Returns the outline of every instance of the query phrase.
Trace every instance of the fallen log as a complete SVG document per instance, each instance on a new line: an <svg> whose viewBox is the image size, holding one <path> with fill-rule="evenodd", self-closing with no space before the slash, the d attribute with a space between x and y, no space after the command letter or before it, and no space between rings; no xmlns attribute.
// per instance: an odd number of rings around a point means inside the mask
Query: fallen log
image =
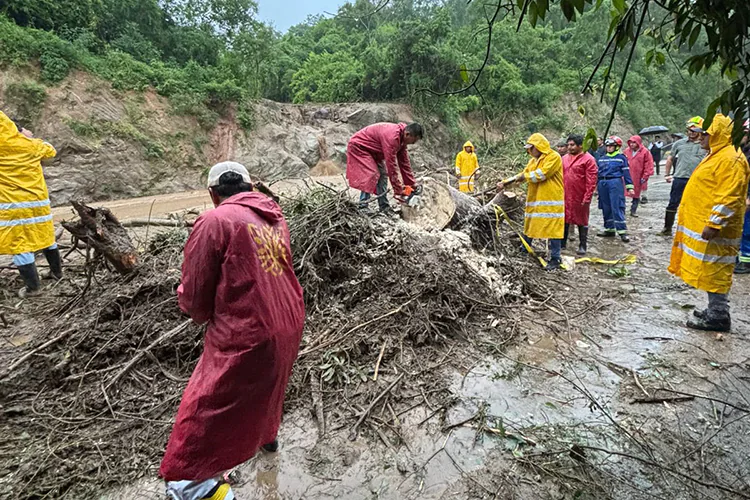
<svg viewBox="0 0 750 500"><path fill-rule="evenodd" d="M120 274L128 274L134 270L138 263L138 254L126 230L109 209L101 207L97 208L90 207L81 202L72 201L72 205L81 218L74 222L63 221L62 226L79 240L87 242L110 262Z"/></svg>
<svg viewBox="0 0 750 500"><path fill-rule="evenodd" d="M402 207L402 218L406 221L428 230L439 230L448 229L467 232L472 238L472 243L476 246L482 248L486 247L494 241L497 222L496 205L500 206L513 221L518 222L523 220L523 200L512 192L498 193L490 203L483 205L471 195L460 191L442 182L426 177L421 180L423 191L418 207Z"/></svg>
<svg viewBox="0 0 750 500"><path fill-rule="evenodd" d="M188 221L179 219L157 218L134 218L122 221L121 224L124 227L147 227L151 226L156 227L172 227L176 228L189 227L193 227L194 223L193 221Z"/></svg>

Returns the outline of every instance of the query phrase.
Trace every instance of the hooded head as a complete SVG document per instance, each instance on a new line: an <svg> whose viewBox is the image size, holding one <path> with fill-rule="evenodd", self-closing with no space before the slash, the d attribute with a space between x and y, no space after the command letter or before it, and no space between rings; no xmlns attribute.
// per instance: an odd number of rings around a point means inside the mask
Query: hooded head
<svg viewBox="0 0 750 500"><path fill-rule="evenodd" d="M8 140L20 135L19 129L13 121L6 115L0 110L0 144L4 143Z"/></svg>
<svg viewBox="0 0 750 500"><path fill-rule="evenodd" d="M641 137L637 135L633 135L635 136L631 136L628 140L628 144L633 152L636 152L643 148L643 143Z"/></svg>
<svg viewBox="0 0 750 500"><path fill-rule="evenodd" d="M525 148L533 157L539 157L534 155L532 147L542 155L550 154L552 151L549 141L540 133L535 133L528 138L526 142Z"/></svg>
<svg viewBox="0 0 750 500"><path fill-rule="evenodd" d="M472 143L473 142L467 141L466 142L463 146L464 151L465 151L468 153L474 153L475 151L475 149Z"/></svg>
<svg viewBox="0 0 750 500"><path fill-rule="evenodd" d="M714 154L725 147L732 145L732 131L733 123L731 119L722 114L717 114L710 126L704 133L708 135L708 145L711 154Z"/></svg>

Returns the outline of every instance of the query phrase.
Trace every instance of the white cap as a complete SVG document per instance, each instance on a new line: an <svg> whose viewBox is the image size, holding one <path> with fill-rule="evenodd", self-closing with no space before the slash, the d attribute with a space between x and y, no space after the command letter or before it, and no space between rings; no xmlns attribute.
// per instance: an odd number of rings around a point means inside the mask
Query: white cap
<svg viewBox="0 0 750 500"><path fill-rule="evenodd" d="M210 170L208 176L208 187L214 187L219 185L220 176L227 172L233 172L240 175L245 183L251 184L252 183L250 175L245 167L239 163L231 161L226 161L214 165Z"/></svg>

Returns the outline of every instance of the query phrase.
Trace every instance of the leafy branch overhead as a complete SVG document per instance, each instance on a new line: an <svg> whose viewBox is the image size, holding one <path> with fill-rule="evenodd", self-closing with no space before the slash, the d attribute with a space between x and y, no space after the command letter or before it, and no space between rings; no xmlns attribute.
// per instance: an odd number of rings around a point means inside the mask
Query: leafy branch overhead
<svg viewBox="0 0 750 500"><path fill-rule="evenodd" d="M583 94L592 91L592 83L598 74L603 74L605 83L602 87L602 100L618 54L627 50L627 56L605 135L610 129L628 74L636 47L645 34L652 46L645 54L646 65L667 63L667 55L685 49L693 51L683 64L689 74L695 76L718 67L720 75L732 81L730 87L716 97L705 112L708 126L717 110L734 114L735 120L734 138L737 144L743 135L742 125L748 117L748 80L750 73L750 38L747 31L750 20L750 2L742 0L717 1L703 0L688 1L680 0L610 0L559 0L559 6L567 22L576 22L587 10L608 8L610 20L607 43L582 90ZM517 0L508 2L498 1L498 10L501 5L519 14L518 30L526 19L533 28L546 19L554 4L554 0Z"/></svg>

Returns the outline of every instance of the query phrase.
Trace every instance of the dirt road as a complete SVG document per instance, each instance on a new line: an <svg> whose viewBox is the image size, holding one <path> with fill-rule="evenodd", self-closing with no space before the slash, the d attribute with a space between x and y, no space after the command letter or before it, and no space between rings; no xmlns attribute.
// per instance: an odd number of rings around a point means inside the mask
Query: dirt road
<svg viewBox="0 0 750 500"><path fill-rule="evenodd" d="M93 205L108 207L121 220L152 217L157 218L163 217L173 213L178 213L190 210L197 210L202 211L212 207L212 203L208 194L207 190L198 190L143 197L93 203ZM340 189L344 189L346 185L343 176L333 176L331 177L319 177L307 179L296 179L280 181L271 185L272 189L280 195L292 195L309 184L320 183ZM75 214L70 206L60 206L52 210L55 222L72 218Z"/></svg>
<svg viewBox="0 0 750 500"><path fill-rule="evenodd" d="M517 346L466 366L445 363L453 378L454 406L430 408L430 402L395 417L403 442L348 440L348 429L335 429L320 437L309 411L300 410L286 415L280 434L281 452L260 455L238 469L241 479L234 489L242 499L497 498L506 499L718 499L750 497L750 407L749 278L738 277L733 290L733 333L722 336L688 330L683 324L694 307L705 307L706 295L691 289L665 272L672 240L655 234L660 230L670 186L656 178L638 218L628 218L633 243L591 238L592 256L615 258L634 252L639 261L622 272L610 272L608 266L580 264L570 271L544 274L552 295L533 301L529 309L517 311L522 340ZM107 495L111 499L142 498L161 498L163 485L156 479ZM601 214L595 208L592 214L592 234L601 226Z"/></svg>

